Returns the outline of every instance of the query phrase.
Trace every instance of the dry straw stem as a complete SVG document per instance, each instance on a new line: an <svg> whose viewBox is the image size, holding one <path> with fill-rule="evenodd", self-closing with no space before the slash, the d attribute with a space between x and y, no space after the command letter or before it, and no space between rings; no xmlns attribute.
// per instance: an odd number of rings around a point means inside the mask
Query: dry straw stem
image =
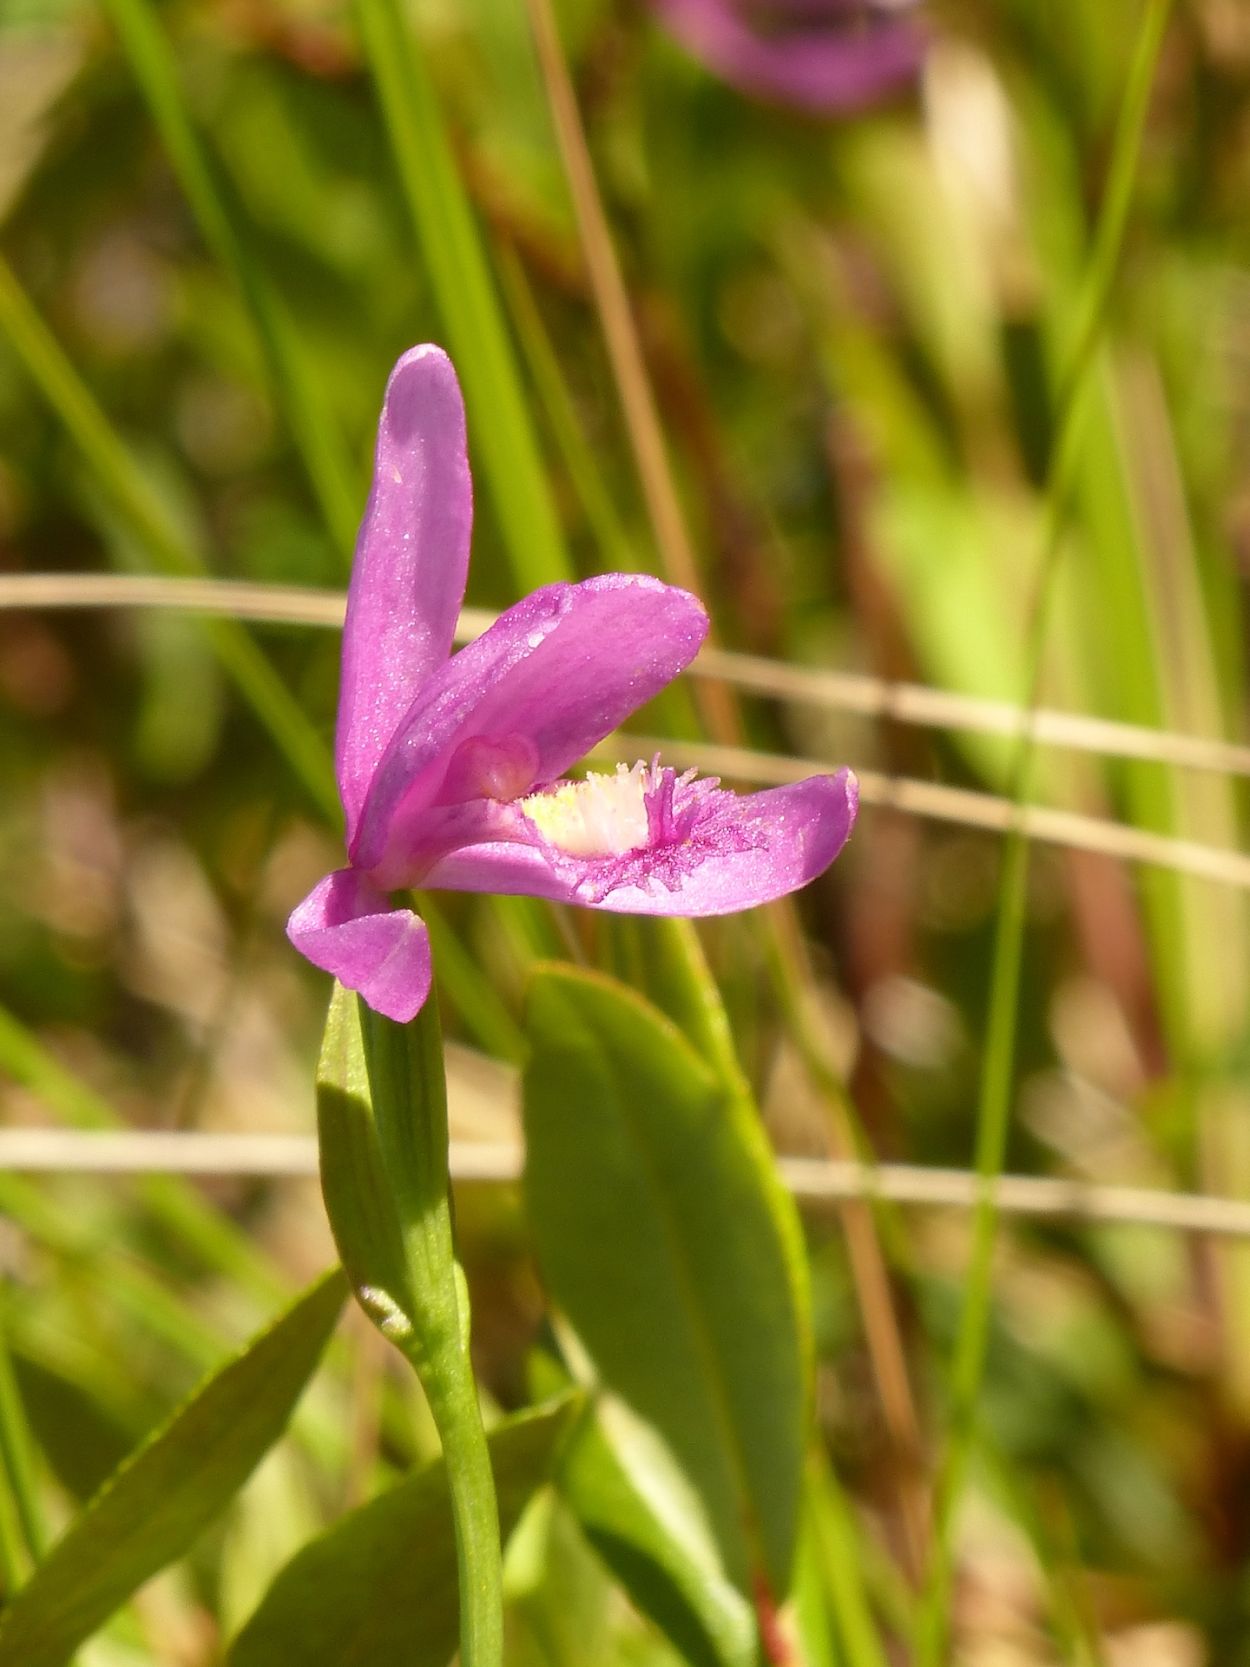
<svg viewBox="0 0 1250 1667"><path fill-rule="evenodd" d="M807 1157L778 1157L779 1173L799 1204L813 1210L851 1200L878 1200L903 1205L971 1210L987 1191L1000 1211L1017 1216L1102 1224L1129 1225L1250 1239L1250 1202L1212 1196L1051 1178L1003 1176L988 1184L966 1171L893 1164L880 1165ZM113 1175L164 1174L225 1177L312 1178L318 1173L315 1138L297 1134L226 1134L174 1131L90 1131L9 1128L0 1130L0 1172ZM456 1184L510 1184L520 1179L524 1152L516 1141L451 1141L450 1170Z"/></svg>
<svg viewBox="0 0 1250 1667"><path fill-rule="evenodd" d="M1018 734L1022 710L1015 705L857 673L828 671L707 647L688 670L696 678L717 679L766 698L923 727L1005 736ZM265 623L340 628L344 616L345 594L324 589L213 579L170 579L151 575L65 574L0 574L0 608L56 609L61 608L156 607L223 614ZM1133 759L1250 777L1250 746L1043 708L1036 711L1035 733L1039 742L1113 758ZM461 615L456 640L462 643L481 634L497 616L488 610L466 608ZM977 825L999 826L977 818Z"/></svg>
<svg viewBox="0 0 1250 1667"><path fill-rule="evenodd" d="M648 513L665 577L691 591L700 592L699 568L671 470L660 419L629 300L602 200L550 0L525 0L540 70L574 209L580 243ZM740 737L736 712L723 687L704 688L699 710L713 736L724 743Z"/></svg>
<svg viewBox="0 0 1250 1667"><path fill-rule="evenodd" d="M1008 799L977 792L861 770L859 778L863 802L911 815L1004 834L1016 824L1032 839L1186 873L1234 887L1250 889L1250 856L1194 842L1158 835L1081 813L1031 805L1018 813ZM269 623L341 627L345 603L342 592L221 580L78 574L0 575L0 608L166 607L218 613ZM899 721L997 734L1010 733L1021 715L1016 707L848 673L828 673L720 650L705 650L691 668L692 675L717 678L757 693L829 709L890 716ZM1250 777L1250 748L1231 743L1040 709L1035 715L1037 739L1114 757L1136 758ZM828 769L827 761L794 758L730 746L629 736L629 758L661 749L670 761L751 784L780 785ZM462 642L481 634L497 616L471 607L462 611L456 639ZM624 737L597 750L598 757L624 758Z"/></svg>
<svg viewBox="0 0 1250 1667"><path fill-rule="evenodd" d="M860 796L864 803L930 819L1004 834L1016 828L1031 839L1183 872L1237 888L1250 888L1250 856L1192 841L1157 835L1085 814L1034 806L1017 807L1007 798L859 770ZM783 785L829 769L827 762L691 742L629 735L629 758L662 750L668 763L763 786ZM597 750L596 757L625 757L620 735Z"/></svg>
<svg viewBox="0 0 1250 1667"><path fill-rule="evenodd" d="M584 257L653 530L667 574L672 581L696 592L700 588L698 568L668 464L663 436L619 263L600 196L574 93L549 0L525 0L550 111L568 183Z"/></svg>

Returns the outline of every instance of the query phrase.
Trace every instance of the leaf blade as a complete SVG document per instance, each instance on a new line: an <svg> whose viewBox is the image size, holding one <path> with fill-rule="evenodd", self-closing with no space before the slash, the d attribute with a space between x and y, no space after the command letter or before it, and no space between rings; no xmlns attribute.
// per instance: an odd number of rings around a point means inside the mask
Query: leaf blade
<svg viewBox="0 0 1250 1667"><path fill-rule="evenodd" d="M625 988L599 975L548 967L533 978L528 1014L533 1053L525 1074L528 1206L540 1261L552 1289L609 1385L661 1433L701 1495L729 1575L744 1592L762 1572L778 1592L787 1586L798 1517L807 1401L807 1353L803 1306L766 1142L748 1104L709 1069L668 1021Z"/></svg>
<svg viewBox="0 0 1250 1667"><path fill-rule="evenodd" d="M303 1548L283 1569L229 1649L227 1667L278 1667L297 1658L304 1667L388 1667L398 1659L418 1667L434 1667L450 1660L457 1640L456 1555L444 1464L439 1461L355 1511ZM489 1437L504 1534L508 1533L546 1470L581 1398L570 1396L500 1425ZM421 1547L421 1562L414 1562L413 1547Z"/></svg>
<svg viewBox="0 0 1250 1667"><path fill-rule="evenodd" d="M624 1406L608 1397L598 1399L566 1446L556 1484L592 1545L640 1610L658 1626L693 1667L752 1667L757 1659L754 1617L749 1603L728 1580L692 1492L652 1429L631 1416Z"/></svg>
<svg viewBox="0 0 1250 1667"><path fill-rule="evenodd" d="M0 1618L0 1667L60 1667L142 1583L181 1554L237 1489L282 1430L334 1327L346 1293L341 1274L337 1270L319 1281L277 1321L211 1377L114 1474L84 1510Z"/></svg>

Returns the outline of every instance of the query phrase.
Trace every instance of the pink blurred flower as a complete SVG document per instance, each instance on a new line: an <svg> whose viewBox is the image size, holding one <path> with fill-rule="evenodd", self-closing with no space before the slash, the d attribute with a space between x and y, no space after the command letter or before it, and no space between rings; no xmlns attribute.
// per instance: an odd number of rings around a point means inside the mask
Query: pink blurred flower
<svg viewBox="0 0 1250 1667"><path fill-rule="evenodd" d="M857 786L849 770L744 797L652 762L568 782L562 773L688 664L706 636L707 616L695 597L648 576L619 573L541 588L509 609L481 636L453 657L449 651L466 581L472 510L463 403L452 365L441 349L423 345L401 357L388 383L380 422L373 487L359 534L345 624L335 756L350 864L323 879L291 915L287 935L303 954L393 1020L409 1021L428 995L432 973L426 926L411 909L392 906L388 893L415 887L518 893L628 913L698 916L736 911L787 894L822 872L843 848L857 812Z"/></svg>
<svg viewBox="0 0 1250 1667"><path fill-rule="evenodd" d="M907 4L886 4L879 0L652 0L654 9L677 38L715 74L750 95L822 115L854 111L877 102L913 80L922 65L928 35Z"/></svg>

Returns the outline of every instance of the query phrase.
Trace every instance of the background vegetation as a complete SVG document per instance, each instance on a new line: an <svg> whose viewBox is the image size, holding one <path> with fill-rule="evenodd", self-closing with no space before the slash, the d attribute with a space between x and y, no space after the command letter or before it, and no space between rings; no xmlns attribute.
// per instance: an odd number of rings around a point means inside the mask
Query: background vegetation
<svg viewBox="0 0 1250 1667"><path fill-rule="evenodd" d="M878 108L827 120L751 101L684 52L641 3L563 0L554 50L545 0L175 0L8 0L0 16L0 1094L7 1125L308 1134L326 986L286 945L285 914L337 857L337 811L328 767L338 641L287 593L235 592L214 611L122 605L127 574L342 589L387 369L414 340L443 341L464 380L478 495L470 603L496 608L546 579L630 566L696 585L722 646L767 660L689 682L641 727L748 785L812 761L861 769L868 801L850 851L796 906L699 928L749 1089L781 1151L1244 1197L1250 1187L1250 950L1242 859L1246 754L1228 746L1196 769L1176 742L1084 730L1028 760L984 708L881 703L869 682L797 683L786 667L855 674L1231 742L1244 730L1243 573L1250 541L1250 14L1234 0L968 0L934 8L922 72ZM666 1585L622 1552L594 1455L536 1498L509 1553L510 1649L518 1663L742 1662L744 1602L778 1662L1250 1663L1250 1263L1236 1242L1147 1225L1011 1219L931 1207L804 1209L816 1371L793 1599L777 1624L722 1539ZM333 1258L318 1190L306 1178L31 1176L3 1170L5 1586L180 1397ZM696 1102L700 1021L671 1000L686 935L502 899L440 899L433 921L456 1137L515 1140L518 1065L530 1056L526 1126L546 1155L530 1186L461 1187L457 1211L482 1385L501 1411L530 1405L585 1371L562 1315L585 1331L614 1288L557 1205L596 1171L595 1122L611 1095L557 1054L585 988L530 969L555 959L619 974L685 1025L686 1041L644 1011L595 1015L627 1100L638 1047ZM299 1545L435 1450L405 1377L352 1314L285 1438L186 1556L141 1590L83 1661L214 1661ZM764 1456L785 1435L762 1386L787 1349L785 1281L717 1237L737 1207L700 1174L695 1147L680 1211L713 1194L698 1246L752 1321L744 1404ZM680 1315L623 1365L587 1336L604 1375L644 1408L683 1335ZM19 574L109 577L110 609L54 608L82 589L13 587ZM1060 818L1027 853L1001 836L1017 792ZM604 1446L634 1479L669 1474L633 1427Z"/></svg>

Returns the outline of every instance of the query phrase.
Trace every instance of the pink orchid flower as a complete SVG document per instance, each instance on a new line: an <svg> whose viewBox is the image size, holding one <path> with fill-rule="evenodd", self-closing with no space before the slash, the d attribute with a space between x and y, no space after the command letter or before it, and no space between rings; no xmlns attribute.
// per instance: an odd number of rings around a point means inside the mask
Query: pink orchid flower
<svg viewBox="0 0 1250 1667"><path fill-rule="evenodd" d="M707 616L695 597L646 575L618 573L540 588L501 615L485 633L453 656L450 649L467 576L472 509L463 402L452 365L442 350L427 344L402 356L388 382L380 424L373 485L358 539L346 614L335 752L350 864L326 877L292 913L287 934L302 953L392 1020L408 1022L425 1002L433 976L427 929L412 909L391 904L389 893L415 887L523 894L628 913L694 916L734 912L787 894L822 872L844 847L856 815L858 786L849 770L744 797L652 762L572 781L563 773L692 661L708 630Z"/></svg>
<svg viewBox="0 0 1250 1667"><path fill-rule="evenodd" d="M916 79L928 45L927 31L910 12L909 0L763 0L652 0L654 9L677 39L719 77L752 96L821 115L847 113L871 105Z"/></svg>

